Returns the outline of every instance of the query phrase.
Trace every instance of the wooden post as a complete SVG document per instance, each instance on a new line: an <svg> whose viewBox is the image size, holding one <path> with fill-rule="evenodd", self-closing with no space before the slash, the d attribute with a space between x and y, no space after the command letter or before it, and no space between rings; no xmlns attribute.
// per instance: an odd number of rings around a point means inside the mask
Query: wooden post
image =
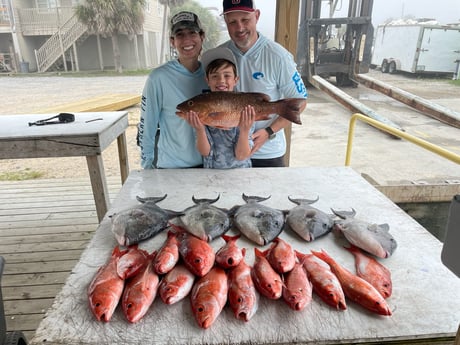
<svg viewBox="0 0 460 345"><path fill-rule="evenodd" d="M455 340L455 341L454 345L460 345L460 324L459 326Z"/></svg>
<svg viewBox="0 0 460 345"><path fill-rule="evenodd" d="M277 42L287 49L295 58L296 56L299 12L300 0L284 0L282 1L276 0L275 42ZM289 166L290 160L291 139L292 127L290 123L289 126L285 128L285 131L287 146L285 158L285 162L286 166Z"/></svg>

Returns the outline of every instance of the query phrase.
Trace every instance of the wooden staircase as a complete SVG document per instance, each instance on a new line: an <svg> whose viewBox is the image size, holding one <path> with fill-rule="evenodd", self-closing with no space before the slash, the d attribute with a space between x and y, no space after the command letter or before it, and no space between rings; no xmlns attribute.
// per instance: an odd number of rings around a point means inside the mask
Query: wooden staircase
<svg viewBox="0 0 460 345"><path fill-rule="evenodd" d="M57 32L50 37L39 49L35 51L37 63L38 72L45 72L60 58L64 56L66 51L87 32L87 28L83 23L79 22L77 16L75 14L59 28Z"/></svg>

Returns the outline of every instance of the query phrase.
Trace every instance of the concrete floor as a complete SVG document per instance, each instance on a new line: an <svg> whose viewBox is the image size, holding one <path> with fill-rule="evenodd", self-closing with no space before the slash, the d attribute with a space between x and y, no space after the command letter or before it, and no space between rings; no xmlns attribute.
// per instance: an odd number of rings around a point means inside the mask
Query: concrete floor
<svg viewBox="0 0 460 345"><path fill-rule="evenodd" d="M351 166L360 173L368 175L380 184L397 184L405 181L447 183L460 181L460 169L459 165L404 140L399 140L358 121L356 126L351 161ZM0 114L9 114L32 113L41 108L111 93L141 93L147 76L82 78L55 76L35 76L31 74L27 76L8 77L0 76L0 92L2 96ZM293 125L290 162L290 166L344 166L349 122L352 112L323 92L310 87L308 105L302 116L303 125ZM408 133L440 146L456 154L460 154L460 130L444 124L378 92L360 85L356 88L343 88L343 91L356 98L381 115L400 125ZM420 78L409 75L391 75L372 70L368 75L460 112L460 88L448 83L447 79ZM133 151L137 153L137 147L132 147ZM139 168L131 164L132 169Z"/></svg>
<svg viewBox="0 0 460 345"><path fill-rule="evenodd" d="M460 183L460 169L459 165L407 141L395 138L359 121L356 125L351 158L351 166L360 173L368 175L380 184L398 184L402 182ZM343 165L345 161L349 123L352 113L323 92L310 87L308 104L302 119L303 126L294 125L292 135L291 166L334 166ZM460 129L444 124L376 91L360 85L356 88L343 88L342 90L360 101L380 115L396 123L408 133L460 155ZM412 76L383 74L378 71L372 71L368 74L373 77L439 104L460 112L460 88L451 84L446 80L432 79L420 79Z"/></svg>

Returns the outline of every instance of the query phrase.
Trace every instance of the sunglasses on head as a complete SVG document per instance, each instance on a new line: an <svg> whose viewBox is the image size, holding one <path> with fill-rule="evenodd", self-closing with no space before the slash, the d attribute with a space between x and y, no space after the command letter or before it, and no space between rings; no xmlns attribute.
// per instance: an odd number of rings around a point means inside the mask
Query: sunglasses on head
<svg viewBox="0 0 460 345"><path fill-rule="evenodd" d="M59 114L46 119L40 120L33 122L29 122L29 126L39 126L51 124L67 123L74 122L75 120L75 115L70 113L61 113ZM56 119L58 120L53 120Z"/></svg>

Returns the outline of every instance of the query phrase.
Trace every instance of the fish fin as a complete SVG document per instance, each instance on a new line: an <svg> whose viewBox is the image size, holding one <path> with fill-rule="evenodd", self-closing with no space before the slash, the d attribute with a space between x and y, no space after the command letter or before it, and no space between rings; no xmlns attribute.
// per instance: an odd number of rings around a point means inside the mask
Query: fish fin
<svg viewBox="0 0 460 345"><path fill-rule="evenodd" d="M220 197L220 193L215 199L199 199L192 196L192 200L195 204L206 203L212 204L218 201Z"/></svg>
<svg viewBox="0 0 460 345"><path fill-rule="evenodd" d="M136 198L139 202L143 203L150 202L154 202L155 204L163 200L167 197L167 194L163 195L165 196L159 197L147 197L143 198L139 196L136 196Z"/></svg>
<svg viewBox="0 0 460 345"><path fill-rule="evenodd" d="M382 224L372 224L368 225L367 229L372 232L377 233L380 231L378 230L382 231L389 232L389 225L386 223Z"/></svg>
<svg viewBox="0 0 460 345"><path fill-rule="evenodd" d="M249 196L243 193L242 196L243 200L247 203L252 200L252 201L259 202L267 200L272 196L270 195L267 197L253 196Z"/></svg>
<svg viewBox="0 0 460 345"><path fill-rule="evenodd" d="M331 208L331 210L333 213L335 215L343 219L350 218L354 217L356 215L356 211L352 208L350 209L353 211L341 211L335 210Z"/></svg>
<svg viewBox="0 0 460 345"><path fill-rule="evenodd" d="M388 232L389 232L390 229L389 224L385 223L381 224L379 224L379 228L384 230Z"/></svg>
<svg viewBox="0 0 460 345"><path fill-rule="evenodd" d="M295 199L288 196L288 200L298 205L302 204L303 203L312 204L318 201L319 200L319 196L318 195L316 199L305 199L301 198Z"/></svg>
<svg viewBox="0 0 460 345"><path fill-rule="evenodd" d="M261 102L270 102L271 100L270 96L266 94L262 93L252 93L256 101Z"/></svg>

